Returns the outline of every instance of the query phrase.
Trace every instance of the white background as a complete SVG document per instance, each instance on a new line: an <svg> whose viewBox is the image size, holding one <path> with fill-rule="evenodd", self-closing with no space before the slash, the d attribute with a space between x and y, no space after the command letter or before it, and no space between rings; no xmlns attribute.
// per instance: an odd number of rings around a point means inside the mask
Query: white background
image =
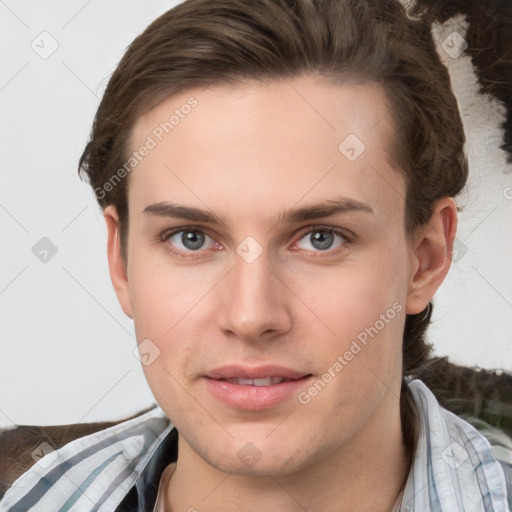
<svg viewBox="0 0 512 512"><path fill-rule="evenodd" d="M136 346L133 325L120 308L108 274L104 220L89 186L78 179L77 163L87 141L95 111L109 77L128 45L152 20L178 2L102 0L44 1L0 1L0 160L1 164L0 213L1 250L0 271L1 349L0 358L0 425L21 424L58 424L117 419L136 412L154 402L134 352ZM510 345L512 328L512 199L507 199L504 190L512 185L512 166L506 164L504 151L497 149L503 137L498 124L504 118L501 105L483 101L476 93L470 60L463 55L457 59L441 55L455 75L465 77L454 82L467 130L471 175L470 186L458 203L464 205L457 238L464 246L435 299L434 326L428 331L437 355L448 355L455 363L512 370ZM32 252L32 248L42 237L50 238L58 252L44 264ZM32 42L49 48L53 38L58 44L57 50L44 60L31 47ZM438 37L444 38L454 29L463 30L461 23L440 28Z"/></svg>

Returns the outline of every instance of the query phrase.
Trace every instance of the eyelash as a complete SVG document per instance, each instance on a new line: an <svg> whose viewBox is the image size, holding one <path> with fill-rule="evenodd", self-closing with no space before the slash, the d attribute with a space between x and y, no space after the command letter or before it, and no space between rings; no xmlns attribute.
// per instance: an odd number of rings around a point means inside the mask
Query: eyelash
<svg viewBox="0 0 512 512"><path fill-rule="evenodd" d="M312 251L317 254L311 258L320 257L323 253L332 256L337 254L346 248L347 244L351 243L353 239L353 235L345 229L330 227L319 225L314 226L309 226L299 233L298 236L297 242L301 240L306 235L313 232L318 231L326 233L335 234L340 236L344 239L344 243L335 249L328 249L324 251ZM172 236L180 232L195 231L205 234L214 240L214 237L204 227L198 226L181 226L181 227L166 231L160 236L160 241L165 244L167 250L173 254L186 258L198 258L203 249L200 249L196 251L187 251L187 253L199 253L199 256L184 256L183 251L175 249L171 245L166 243Z"/></svg>

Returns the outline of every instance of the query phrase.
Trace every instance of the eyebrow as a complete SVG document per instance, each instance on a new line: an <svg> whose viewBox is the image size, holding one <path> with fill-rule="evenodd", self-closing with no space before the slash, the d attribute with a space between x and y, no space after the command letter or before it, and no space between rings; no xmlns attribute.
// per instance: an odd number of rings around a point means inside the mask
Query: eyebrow
<svg viewBox="0 0 512 512"><path fill-rule="evenodd" d="M349 198L342 197L323 201L323 202L304 207L292 209L279 213L277 223L282 225L295 223L327 217L338 214L346 214L352 212L360 212L373 214L373 208L369 205L361 201ZM164 217L185 219L194 222L198 222L209 223L213 225L227 224L221 218L207 210L203 210L198 208L167 202L160 202L151 204L145 208L142 213L154 215L160 217Z"/></svg>

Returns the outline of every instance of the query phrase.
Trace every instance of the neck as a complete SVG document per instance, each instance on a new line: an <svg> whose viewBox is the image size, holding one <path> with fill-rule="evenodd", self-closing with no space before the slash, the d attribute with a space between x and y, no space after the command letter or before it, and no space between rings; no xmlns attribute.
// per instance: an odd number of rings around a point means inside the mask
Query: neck
<svg viewBox="0 0 512 512"><path fill-rule="evenodd" d="M391 394L365 426L351 441L317 460L312 464L292 474L261 476L247 476L219 471L205 461L180 436L179 453L176 470L166 489L167 512L183 510L219 511L248 511L257 509L263 512L271 511L294 512L305 510L309 512L347 512L355 510L362 512L389 512L406 483L414 451L417 427L409 394L404 394L403 385L400 402ZM405 426L410 431L401 433Z"/></svg>

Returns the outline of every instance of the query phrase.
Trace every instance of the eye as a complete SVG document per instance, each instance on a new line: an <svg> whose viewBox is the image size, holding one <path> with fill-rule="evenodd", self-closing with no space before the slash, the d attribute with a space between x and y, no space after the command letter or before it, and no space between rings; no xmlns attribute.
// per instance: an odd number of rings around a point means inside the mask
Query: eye
<svg viewBox="0 0 512 512"><path fill-rule="evenodd" d="M162 237L162 241L167 242L171 251L176 253L197 252L202 249L207 249L215 246L216 242L201 229L193 228L179 228L181 229L169 232ZM208 245L208 240L210 241Z"/></svg>
<svg viewBox="0 0 512 512"><path fill-rule="evenodd" d="M343 230L332 228L328 228L318 227L313 229L309 229L299 241L306 240L306 245L300 248L308 250L312 250L316 252L321 251L325 252L326 251L338 248L342 246L349 241L348 237ZM333 245L337 243L337 245Z"/></svg>
<svg viewBox="0 0 512 512"><path fill-rule="evenodd" d="M181 227L164 233L161 237L161 241L170 252L176 255L184 257L200 257L203 250L215 248L222 249L222 246L210 236L202 228L191 226L193 227ZM336 249L344 248L345 244L351 240L345 230L328 227L317 226L309 229L303 233L296 245L301 249L317 253L322 252L337 253Z"/></svg>

